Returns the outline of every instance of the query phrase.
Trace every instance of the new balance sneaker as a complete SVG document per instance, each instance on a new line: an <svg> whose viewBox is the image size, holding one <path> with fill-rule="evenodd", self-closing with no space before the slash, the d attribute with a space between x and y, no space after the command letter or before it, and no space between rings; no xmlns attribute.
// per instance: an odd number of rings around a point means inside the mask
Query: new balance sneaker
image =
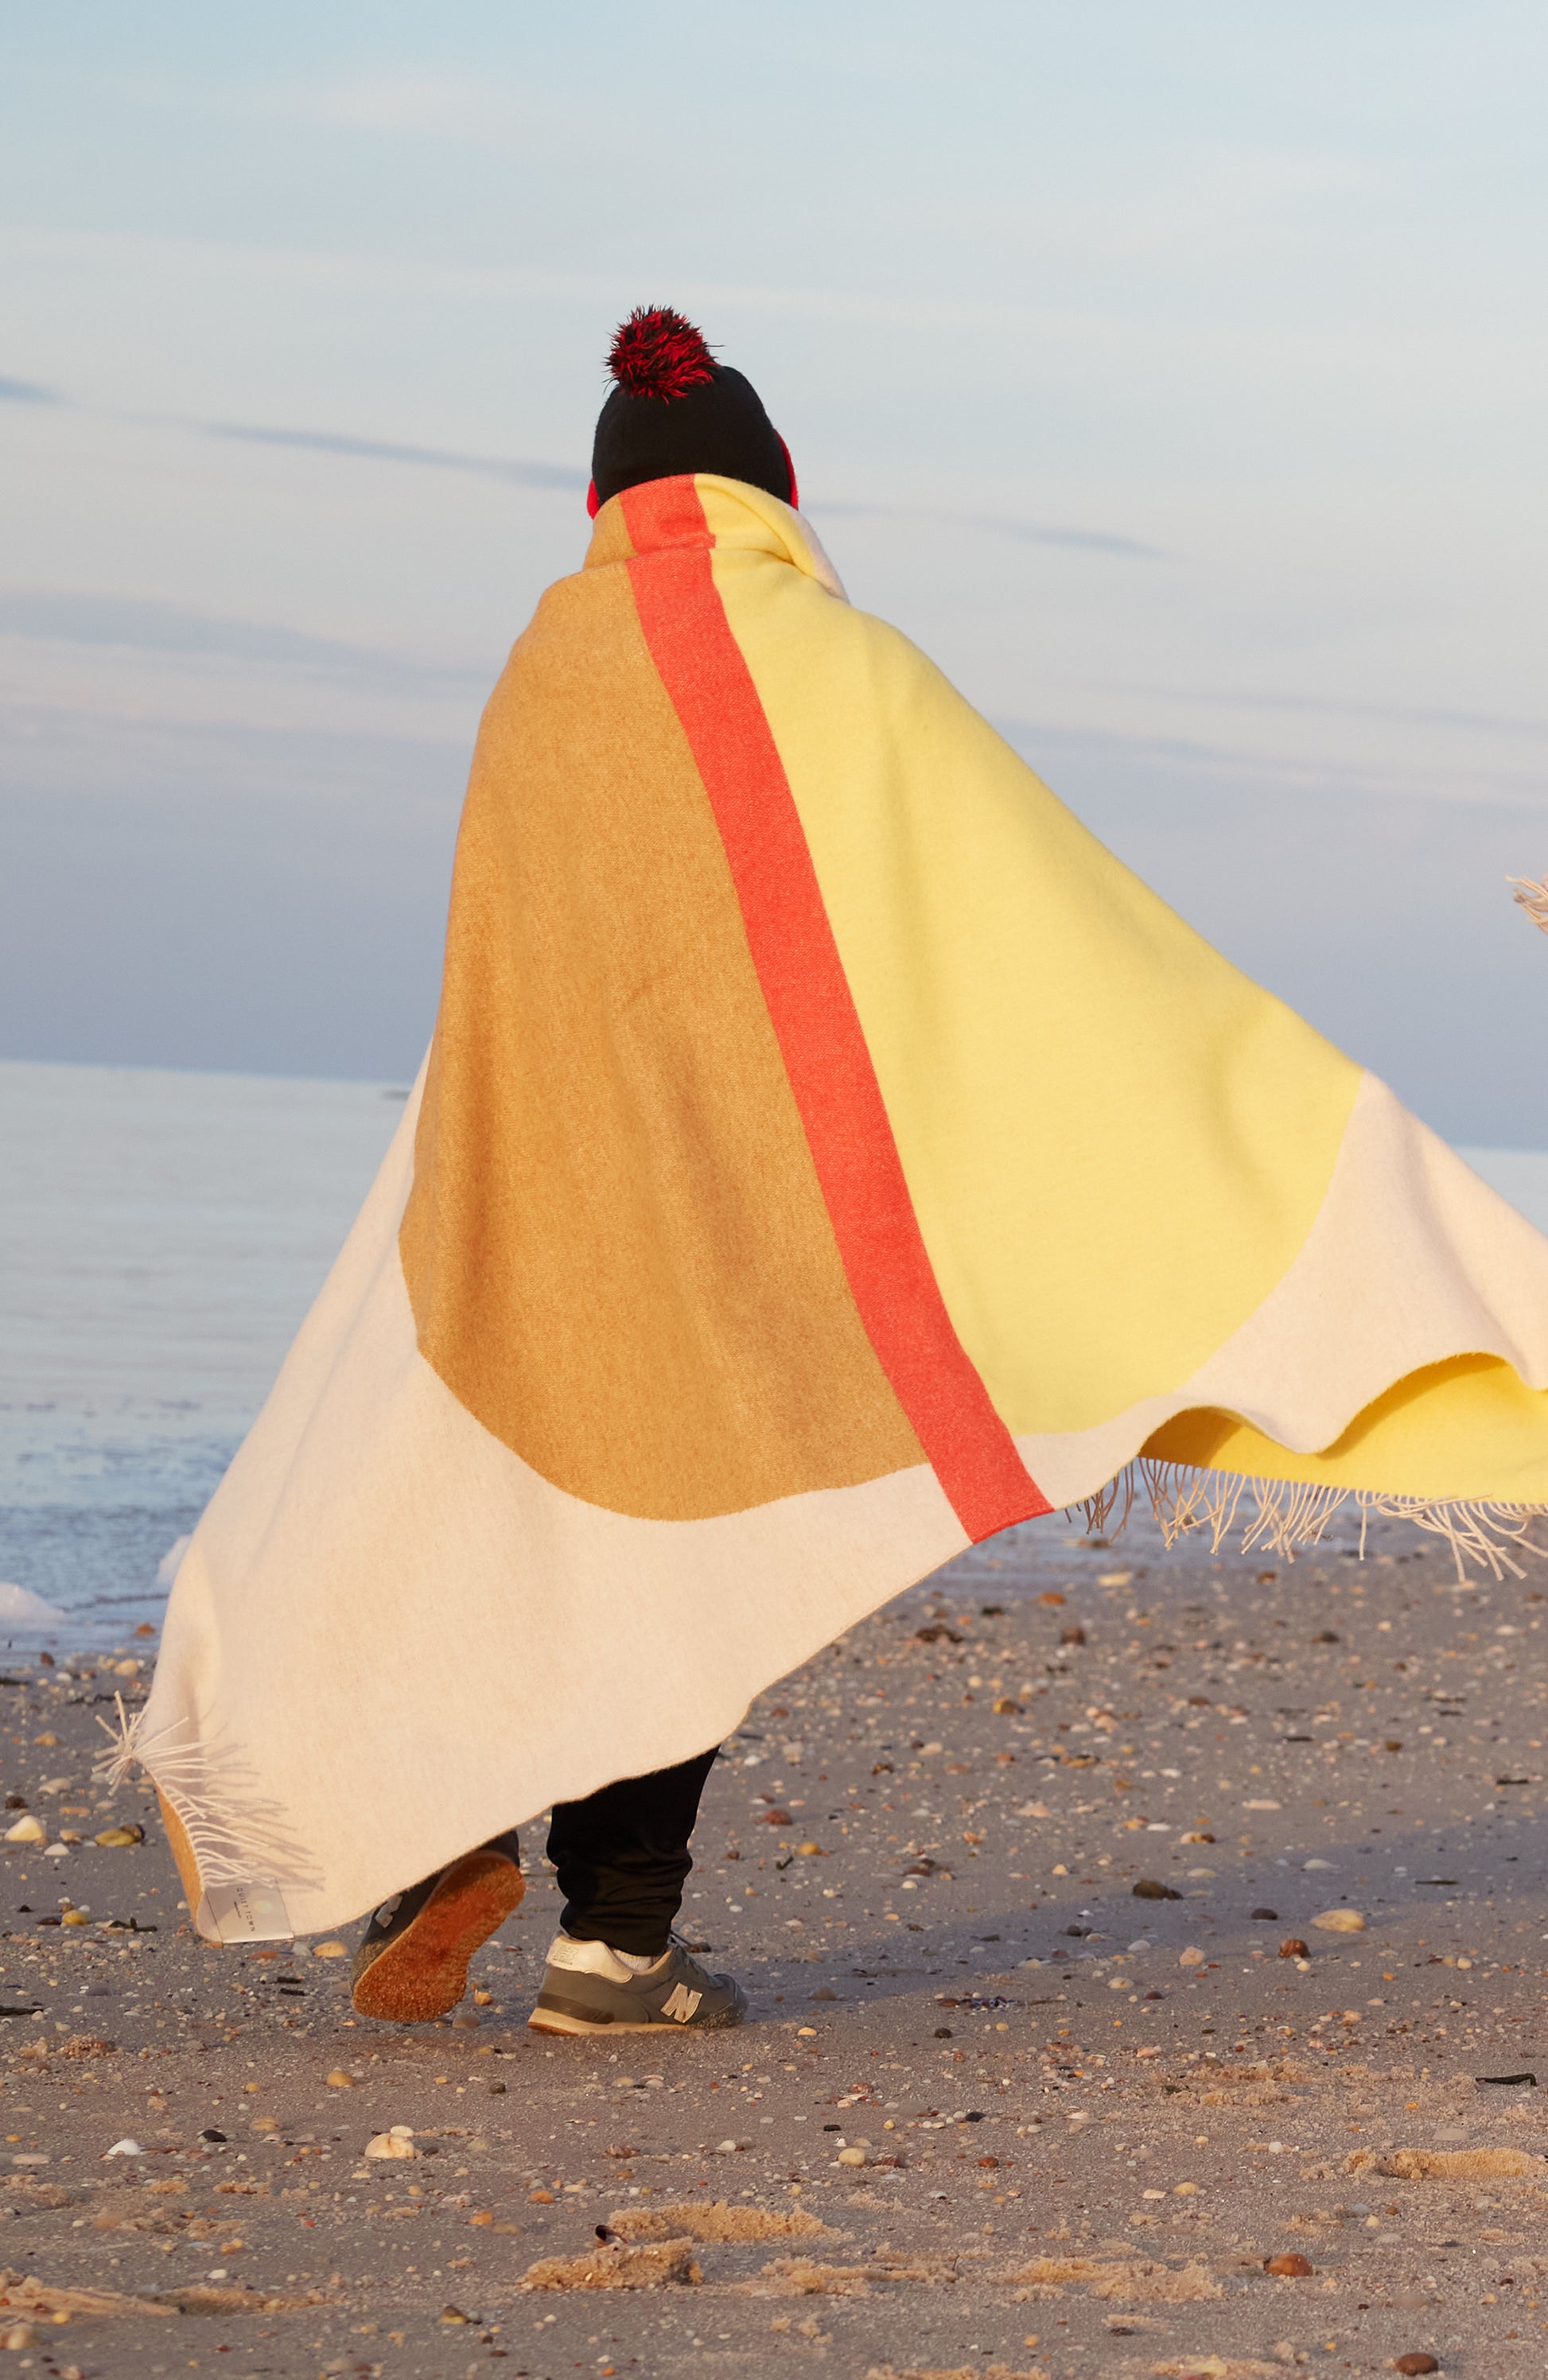
<svg viewBox="0 0 1548 2380"><path fill-rule="evenodd" d="M474 1952L520 1904L524 1891L514 1829L458 1859L424 1881L389 1899L374 1912L354 1960L352 2002L360 2014L398 2022L427 2022L448 2013L465 1995L469 1962Z"/></svg>
<svg viewBox="0 0 1548 2380"><path fill-rule="evenodd" d="M739 2023L747 2011L747 1996L734 1978L704 1969L675 1937L655 1961L616 1951L599 1941L574 1940L560 1933L550 1947L542 1988L528 2024L537 2031L567 2035L728 2027Z"/></svg>

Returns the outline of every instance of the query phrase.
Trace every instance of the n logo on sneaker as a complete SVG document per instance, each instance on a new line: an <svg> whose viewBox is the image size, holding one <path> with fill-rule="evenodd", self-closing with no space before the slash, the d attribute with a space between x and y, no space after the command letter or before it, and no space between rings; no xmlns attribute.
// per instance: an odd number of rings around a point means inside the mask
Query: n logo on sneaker
<svg viewBox="0 0 1548 2380"><path fill-rule="evenodd" d="M662 2014L680 2023L687 2023L691 2020L701 2002L702 1996L701 1992L689 1990L679 1981L663 2004Z"/></svg>

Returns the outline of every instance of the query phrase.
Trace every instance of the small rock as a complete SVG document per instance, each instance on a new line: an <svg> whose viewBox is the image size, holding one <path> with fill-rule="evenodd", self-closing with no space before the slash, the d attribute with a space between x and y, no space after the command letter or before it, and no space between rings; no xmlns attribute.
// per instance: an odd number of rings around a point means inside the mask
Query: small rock
<svg viewBox="0 0 1548 2380"><path fill-rule="evenodd" d="M794 1823L790 1812L779 1807L774 1807L763 1812L762 1822L775 1827L787 1827Z"/></svg>
<svg viewBox="0 0 1548 2380"><path fill-rule="evenodd" d="M112 2145L104 2155L104 2159L116 2156L140 2156L146 2154L142 2146L131 2137L126 2136Z"/></svg>
<svg viewBox="0 0 1548 2380"><path fill-rule="evenodd" d="M1178 1964L1184 1968L1195 1968L1206 1964L1206 1953L1195 1946L1188 1946L1179 1954Z"/></svg>
<svg viewBox="0 0 1548 2380"><path fill-rule="evenodd" d="M331 1939L315 1945L311 1952L315 1958L331 1960L348 1956L347 1946L340 1940Z"/></svg>
<svg viewBox="0 0 1548 2380"><path fill-rule="evenodd" d="M93 1839L98 1848L128 1848L142 1843L145 1839L145 1831L142 1826L132 1822L113 1826L98 1833Z"/></svg>
<svg viewBox="0 0 1548 2380"><path fill-rule="evenodd" d="M1009 1696L1001 1696L994 1701L993 1707L994 1714L1000 1716L1013 1716L1022 1714L1025 1706Z"/></svg>
<svg viewBox="0 0 1548 2380"><path fill-rule="evenodd" d="M1142 1877L1131 1887L1132 1897L1149 1900L1178 1900L1182 1898L1180 1891L1156 1879Z"/></svg>
<svg viewBox="0 0 1548 2380"><path fill-rule="evenodd" d="M836 2001L837 1994L830 1987L823 1985L811 1995L811 2001Z"/></svg>
<svg viewBox="0 0 1548 2380"><path fill-rule="evenodd" d="M368 2142L363 2154L367 2159L410 2160L416 2156L412 2129L406 2126L396 2126L372 2136Z"/></svg>
<svg viewBox="0 0 1548 2380"><path fill-rule="evenodd" d="M494 2000L494 1996L492 1992L481 1988L476 1988L473 1995L475 2005L481 2008L491 2006Z"/></svg>
<svg viewBox="0 0 1548 2380"><path fill-rule="evenodd" d="M1277 1922L1278 1913L1275 1910L1266 1907L1256 1907L1250 1913L1249 1922Z"/></svg>
<svg viewBox="0 0 1548 2380"><path fill-rule="evenodd" d="M738 2144L735 2139L727 2138L717 2143L716 2154L732 2154L736 2152Z"/></svg>
<svg viewBox="0 0 1548 2380"><path fill-rule="evenodd" d="M1082 1646L1087 1643L1086 1632L1079 1623L1071 1623L1061 1631L1060 1643L1065 1645Z"/></svg>
<svg viewBox="0 0 1548 2380"><path fill-rule="evenodd" d="M442 2324L456 2325L468 2325L471 2319L468 2314L453 2305L448 2305L440 2312L439 2319Z"/></svg>
<svg viewBox="0 0 1548 2380"><path fill-rule="evenodd" d="M806 1841L797 1848L799 1856L820 1856L823 1855L820 1845L813 1841Z"/></svg>
<svg viewBox="0 0 1548 2380"><path fill-rule="evenodd" d="M867 2151L858 2147L847 2147L837 2151L837 2161L840 2165L863 2167L867 2162Z"/></svg>
<svg viewBox="0 0 1548 2380"><path fill-rule="evenodd" d="M280 2129L279 2119L272 2116L257 2116L252 2120L252 2129L255 2133L276 2133Z"/></svg>
<svg viewBox="0 0 1548 2380"><path fill-rule="evenodd" d="M22 1816L6 1830L5 1840L22 1843L41 1843L46 1841L46 1831L36 1816L30 1814Z"/></svg>
<svg viewBox="0 0 1548 2380"><path fill-rule="evenodd" d="M1314 2267L1308 2258L1298 2252L1289 2252L1272 2256L1264 2260L1264 2270L1273 2277L1297 2278L1312 2277Z"/></svg>
<svg viewBox="0 0 1548 2380"><path fill-rule="evenodd" d="M1318 1913L1311 1921L1313 1926L1321 1930L1337 1933L1357 1933L1365 1931L1365 1918L1359 1911L1350 1908L1335 1908Z"/></svg>
<svg viewBox="0 0 1548 2380"><path fill-rule="evenodd" d="M1310 1947L1302 1937L1286 1937L1281 1943L1277 1956L1283 1959L1306 1959L1310 1957Z"/></svg>
<svg viewBox="0 0 1548 2380"><path fill-rule="evenodd" d="M325 2078L328 2086L338 2089L345 2089L355 2087L356 2078L347 2070L340 2068L334 2068Z"/></svg>
<svg viewBox="0 0 1548 2380"><path fill-rule="evenodd" d="M453 2029L465 2030L481 2029L481 2021L477 2014L469 2010L459 2011L452 2020Z"/></svg>
<svg viewBox="0 0 1548 2380"><path fill-rule="evenodd" d="M1407 2375L1431 2374L1439 2372L1441 2367L1437 2359L1430 2353L1420 2350L1410 2350L1395 2359L1391 2367L1395 2372Z"/></svg>
<svg viewBox="0 0 1548 2380"><path fill-rule="evenodd" d="M200 2136L204 2142L215 2144L224 2144L227 2140L227 2135L216 2127L210 2127L202 2130Z"/></svg>
<svg viewBox="0 0 1548 2380"><path fill-rule="evenodd" d="M38 2344L38 2334L32 2326L25 2323L11 2325L0 2334L0 2348L15 2350L31 2350Z"/></svg>

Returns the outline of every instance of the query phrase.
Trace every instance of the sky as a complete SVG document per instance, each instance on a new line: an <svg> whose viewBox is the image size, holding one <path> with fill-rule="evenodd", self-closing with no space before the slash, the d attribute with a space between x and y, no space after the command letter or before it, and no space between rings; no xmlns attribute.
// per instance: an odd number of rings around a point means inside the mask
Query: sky
<svg viewBox="0 0 1548 2380"><path fill-rule="evenodd" d="M1537 0L1125 0L672 6L598 0L575 14L518 0L274 0L250 12L181 0L79 0L0 19L0 1055L405 1079L433 1025L451 848L481 704L542 589L582 556L589 452L611 326L638 301L680 305L756 383L796 456L804 504L857 601L915 637L1096 832L1221 947L1463 1143L1548 1148L1548 948L1509 900L1505 878L1548 869L1548 687L1543 684L1548 20Z"/></svg>

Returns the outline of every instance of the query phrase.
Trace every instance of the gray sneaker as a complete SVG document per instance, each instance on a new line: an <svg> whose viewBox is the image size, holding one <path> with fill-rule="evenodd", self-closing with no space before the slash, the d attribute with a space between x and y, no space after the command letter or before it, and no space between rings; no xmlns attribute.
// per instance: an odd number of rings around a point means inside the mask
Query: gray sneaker
<svg viewBox="0 0 1548 2380"><path fill-rule="evenodd" d="M659 1960L639 1971L601 1942L577 1941L560 1934L552 1944L537 2003L529 2019L529 2026L541 2032L569 2035L730 2027L741 2022L748 2008L746 1994L733 1977L707 1971L675 1937Z"/></svg>

